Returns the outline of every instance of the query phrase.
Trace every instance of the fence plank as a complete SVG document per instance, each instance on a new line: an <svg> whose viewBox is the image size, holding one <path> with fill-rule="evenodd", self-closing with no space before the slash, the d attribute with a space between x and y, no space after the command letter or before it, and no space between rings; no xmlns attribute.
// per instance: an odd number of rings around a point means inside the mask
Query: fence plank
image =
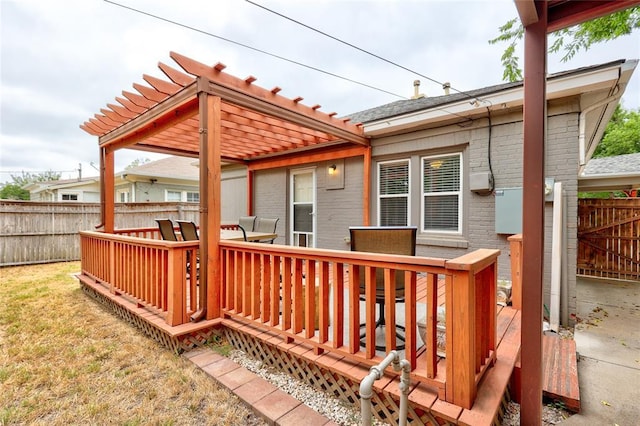
<svg viewBox="0 0 640 426"><path fill-rule="evenodd" d="M53 203L24 201L0 200L0 267L18 265L80 260L80 244L79 231L93 230L100 221L100 203L57 202ZM195 203L116 203L115 228L158 228L154 220L160 217L178 220L190 220L197 223L199 219L199 205Z"/></svg>

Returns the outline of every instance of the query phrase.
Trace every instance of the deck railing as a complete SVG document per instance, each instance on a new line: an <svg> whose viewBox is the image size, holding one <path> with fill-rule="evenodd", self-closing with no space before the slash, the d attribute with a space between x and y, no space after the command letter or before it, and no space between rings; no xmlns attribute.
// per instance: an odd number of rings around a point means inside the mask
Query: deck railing
<svg viewBox="0 0 640 426"><path fill-rule="evenodd" d="M386 322L385 332L386 352L396 349L395 286L397 274L405 274L405 357L412 364L412 376L439 389L441 398L469 409L474 402L478 382L486 369L495 360L496 338L496 290L498 250L478 250L453 260L419 257L303 248L222 241L220 245L222 268L222 309L224 314L279 334L285 339L303 341L312 345L317 353L330 351L357 362L376 364L382 358L376 354L374 328L376 312L375 290L376 268L384 270ZM446 344L446 362L439 363L436 351L438 279L445 280ZM416 322L418 303L426 304L426 348L418 340ZM360 272L365 275L365 294L360 293ZM418 293L418 277L427 281ZM438 370L439 366L447 365L444 373ZM363 331L365 336L363 347L360 336Z"/></svg>
<svg viewBox="0 0 640 426"><path fill-rule="evenodd" d="M469 409L474 403L479 379L495 360L496 338L496 291L498 250L481 249L452 260L420 257L306 248L231 241L220 241L221 280L219 284L222 314L267 331L281 335L284 340L305 342L315 348L316 353L331 352L356 362L374 365L379 362L384 354L376 354L374 326L376 314L375 290L377 269L384 270L386 322L384 339L387 351L396 348L395 283L399 274L405 274L404 325L406 329L404 356L412 365L412 377L437 388L441 399ZM82 273L106 285L113 294L120 294L162 315L169 325L188 323L190 314L198 309L197 278L190 268L197 256L198 242L171 242L155 239L150 230L119 231L120 235L81 231ZM446 359L439 358L436 348L439 281L444 281L444 306L446 314ZM426 312L425 346L417 333L418 310ZM360 274L364 274L365 292L360 295ZM128 235L144 235L152 238L141 238ZM214 288L216 283L208 283L208 288ZM359 341L364 331L364 345Z"/></svg>
<svg viewBox="0 0 640 426"><path fill-rule="evenodd" d="M123 295L136 302L139 306L148 308L164 317L167 324L174 326L187 323L190 315L199 309L197 280L198 270L198 242L173 242L154 239L128 236L126 231L120 231L121 235L87 231L80 232L82 273L104 284L112 294ZM144 229L137 234L145 234Z"/></svg>

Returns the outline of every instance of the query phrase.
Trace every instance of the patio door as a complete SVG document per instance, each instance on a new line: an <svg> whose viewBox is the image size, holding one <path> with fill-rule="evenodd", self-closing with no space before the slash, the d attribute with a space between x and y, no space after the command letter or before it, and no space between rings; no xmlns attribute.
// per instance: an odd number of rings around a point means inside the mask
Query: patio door
<svg viewBox="0 0 640 426"><path fill-rule="evenodd" d="M292 246L311 247L316 247L316 241L315 235L316 229L316 207L315 203L316 185L316 180L315 169L303 169L292 171L290 179L290 192L291 196L290 217L291 228L290 231Z"/></svg>

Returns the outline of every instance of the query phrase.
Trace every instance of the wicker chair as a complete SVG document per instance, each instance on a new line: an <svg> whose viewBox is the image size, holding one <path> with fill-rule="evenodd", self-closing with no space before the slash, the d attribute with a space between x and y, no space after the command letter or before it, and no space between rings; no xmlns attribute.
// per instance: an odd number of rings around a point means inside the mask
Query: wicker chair
<svg viewBox="0 0 640 426"><path fill-rule="evenodd" d="M355 251L415 256L417 227L350 227L351 250ZM379 315L374 328L385 326L385 304L384 271L378 267L376 271L376 292L375 296L379 309ZM394 297L396 303L404 303L405 275L397 270L396 277L396 289ZM364 268L360 266L360 290L361 300L364 300L365 284ZM404 333L405 327L401 325L396 325L397 333L397 339L404 343ZM386 345L376 345L376 350L386 350ZM396 349L400 350L404 349L405 345L401 343ZM364 345L364 333L360 335L362 345ZM362 329L366 324L360 324Z"/></svg>

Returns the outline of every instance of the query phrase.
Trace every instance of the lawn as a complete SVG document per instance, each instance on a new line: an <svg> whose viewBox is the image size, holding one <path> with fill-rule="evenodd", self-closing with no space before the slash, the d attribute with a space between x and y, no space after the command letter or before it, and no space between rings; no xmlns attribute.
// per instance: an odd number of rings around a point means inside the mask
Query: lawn
<svg viewBox="0 0 640 426"><path fill-rule="evenodd" d="M73 274L79 271L79 262L5 268L0 268L0 425L31 424L206 425L262 424L236 397L218 386L211 378L184 359L147 337L132 326L117 318L83 293Z"/></svg>

